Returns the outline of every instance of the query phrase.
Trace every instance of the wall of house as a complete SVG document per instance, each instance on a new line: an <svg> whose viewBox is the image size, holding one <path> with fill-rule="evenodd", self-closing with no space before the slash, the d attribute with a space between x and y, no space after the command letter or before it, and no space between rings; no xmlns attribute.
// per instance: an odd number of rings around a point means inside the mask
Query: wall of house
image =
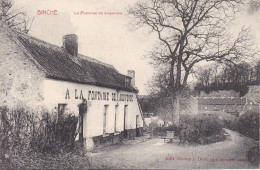
<svg viewBox="0 0 260 170"><path fill-rule="evenodd" d="M17 107L18 104L24 107L29 107L30 109L37 108L42 104L43 100L43 87L44 75L34 63L33 65L33 60L30 56L23 48L20 43L16 38L15 33L11 30L4 24L0 22L0 85L0 106L5 105L11 108Z"/></svg>
<svg viewBox="0 0 260 170"><path fill-rule="evenodd" d="M127 106L126 127L127 130L136 129L136 126L143 127L143 123L141 114L138 106L137 99L137 94L131 92L121 91L117 91L113 89L100 87L95 86L64 81L50 79L46 78L44 82L44 94L45 104L50 111L58 107L58 104L67 104L66 111L68 112L72 112L78 116L79 112L78 105L83 102L83 97L87 102L87 112L84 116L83 121L84 121L83 128L83 137L86 138L103 135L103 127L105 107L107 104L106 129L106 133L115 133L115 107L118 106L118 113L116 127L116 131L120 132L124 130L124 118L125 106ZM138 116L138 120L136 123L136 116ZM113 98L113 94L115 94L115 98Z"/></svg>

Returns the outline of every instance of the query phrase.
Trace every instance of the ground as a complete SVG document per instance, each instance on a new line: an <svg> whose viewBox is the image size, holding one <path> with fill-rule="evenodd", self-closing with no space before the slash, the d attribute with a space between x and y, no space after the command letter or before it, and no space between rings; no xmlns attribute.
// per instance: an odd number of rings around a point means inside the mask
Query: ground
<svg viewBox="0 0 260 170"><path fill-rule="evenodd" d="M148 136L137 138L136 140L128 141L124 141L124 143L120 145L116 145L97 150L90 153L92 168L115 168L120 169L124 168L133 169L131 168L139 169L146 168L169 169L212 168L259 168L259 166L253 166L246 160L246 156L248 149L255 145L255 142L251 139L241 135L239 133L226 129L225 130L228 135L225 141L207 145L192 146L188 145L179 145L177 140L172 143L164 143L164 140L159 138L152 139L148 139Z"/></svg>

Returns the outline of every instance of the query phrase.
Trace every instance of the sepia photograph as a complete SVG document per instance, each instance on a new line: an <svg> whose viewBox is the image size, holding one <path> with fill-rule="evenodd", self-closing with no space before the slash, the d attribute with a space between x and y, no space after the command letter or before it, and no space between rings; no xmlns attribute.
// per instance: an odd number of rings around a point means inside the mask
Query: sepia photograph
<svg viewBox="0 0 260 170"><path fill-rule="evenodd" d="M260 169L259 139L260 104L260 0L74 0L0 0L0 169Z"/></svg>

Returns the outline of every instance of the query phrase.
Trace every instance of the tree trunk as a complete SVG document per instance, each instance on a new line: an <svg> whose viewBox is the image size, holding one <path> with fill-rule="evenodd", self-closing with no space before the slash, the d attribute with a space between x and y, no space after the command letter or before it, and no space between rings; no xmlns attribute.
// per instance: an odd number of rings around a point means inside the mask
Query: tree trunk
<svg viewBox="0 0 260 170"><path fill-rule="evenodd" d="M171 99L171 104L172 118L172 122L177 126L179 126L180 122L180 110L181 112L180 105L180 92L176 91L177 92L172 92Z"/></svg>
<svg viewBox="0 0 260 170"><path fill-rule="evenodd" d="M172 122L174 122L175 112L174 110L175 106L174 108L175 104L174 105L175 101L175 94L174 79L174 70L175 60L173 56L171 63L170 76L170 84L169 82L170 92L171 104L171 108L172 116L171 114Z"/></svg>
<svg viewBox="0 0 260 170"><path fill-rule="evenodd" d="M170 92L172 93L171 96L171 105L172 119L172 123L174 123L175 118L174 120L175 116L175 96L174 92Z"/></svg>
<svg viewBox="0 0 260 170"><path fill-rule="evenodd" d="M177 60L177 71L176 76L177 74L176 79L175 100L175 118L174 122L177 127L179 126L180 110L180 94L181 86L181 82L182 68L181 70L182 63L183 47L184 42L184 38L182 38L181 41L179 50L179 54Z"/></svg>
<svg viewBox="0 0 260 170"><path fill-rule="evenodd" d="M176 107L175 105L175 110L176 114L175 115L175 125L178 127L180 123L180 110L181 112L180 107L180 94L179 89L176 93L176 99L175 103Z"/></svg>

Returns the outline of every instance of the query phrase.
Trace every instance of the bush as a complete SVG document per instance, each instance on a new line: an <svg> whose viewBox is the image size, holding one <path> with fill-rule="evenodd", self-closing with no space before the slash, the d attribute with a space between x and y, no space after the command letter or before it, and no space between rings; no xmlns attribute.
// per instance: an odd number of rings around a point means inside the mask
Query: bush
<svg viewBox="0 0 260 170"><path fill-rule="evenodd" d="M236 131L243 135L251 138L255 140L259 140L259 113L255 112L250 112L250 111L245 113L239 117L234 118L224 119L224 124L226 128Z"/></svg>
<svg viewBox="0 0 260 170"><path fill-rule="evenodd" d="M50 115L49 113L45 113L45 115L43 119L44 125L42 129L41 127L41 132L37 134L32 138L31 145L34 150L40 151L44 153L58 153L62 151L70 151L74 148L76 133L75 135L77 122L78 121L77 117L71 114L67 114L60 118L59 118L55 115Z"/></svg>
<svg viewBox="0 0 260 170"><path fill-rule="evenodd" d="M239 118L235 117L236 118L226 118L223 120L224 124L224 128L225 127L232 130L237 131L238 131L238 124Z"/></svg>
<svg viewBox="0 0 260 170"><path fill-rule="evenodd" d="M23 108L19 107L13 110L11 110L6 107L0 107L0 153L1 157L6 153L9 151L13 151L17 153L21 153L25 151L30 150L30 143L32 136L31 134L34 132L37 127L35 121L36 123L36 116L33 114L31 114Z"/></svg>
<svg viewBox="0 0 260 170"><path fill-rule="evenodd" d="M51 114L43 111L37 114L29 111L22 107L18 107L12 110L5 107L0 107L0 157L2 160L4 156L10 152L14 152L16 154L21 154L32 151L37 152L54 152L67 151L71 150L74 146L75 135L77 122L77 117L71 114L64 115L60 120L56 114Z"/></svg>
<svg viewBox="0 0 260 170"><path fill-rule="evenodd" d="M238 122L238 132L244 135L254 139L257 140L259 140L259 113L255 112L246 112L246 113L240 116Z"/></svg>
<svg viewBox="0 0 260 170"><path fill-rule="evenodd" d="M196 116L184 115L180 117L180 139L181 143L192 143L205 144L219 141L224 139L223 130L222 131L223 126L223 122L215 115L198 115Z"/></svg>

